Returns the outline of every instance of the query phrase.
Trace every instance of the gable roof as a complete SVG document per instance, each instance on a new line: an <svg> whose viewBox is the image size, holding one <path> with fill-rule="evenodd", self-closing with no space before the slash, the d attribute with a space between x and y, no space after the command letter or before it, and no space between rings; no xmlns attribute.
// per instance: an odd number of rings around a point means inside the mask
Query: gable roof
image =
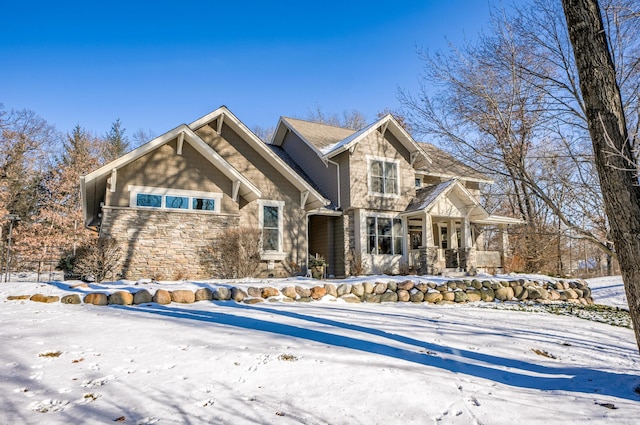
<svg viewBox="0 0 640 425"><path fill-rule="evenodd" d="M478 200L462 185L458 179L453 179L435 185L416 190L416 196L410 203L403 214L414 213L419 211L430 212L437 204L451 193L455 192L457 196L469 210L469 215L474 221L488 218L489 214L480 204Z"/></svg>
<svg viewBox="0 0 640 425"><path fill-rule="evenodd" d="M107 187L107 177L117 175L117 170L123 167L175 139L180 138L188 143L215 167L231 180L238 183L238 194L248 201L255 200L262 196L261 191L251 182L225 160L188 127L183 124L141 146L92 172L80 177L84 225L89 226L97 224L98 218L100 198L105 192Z"/></svg>
<svg viewBox="0 0 640 425"><path fill-rule="evenodd" d="M483 183L494 183L488 176L461 162L445 151L431 144L424 142L419 142L419 146L424 150L429 158L431 158L431 162L425 161L422 157L418 157L414 164L414 168L418 171L433 176L449 178L463 178L470 181L475 181Z"/></svg>
<svg viewBox="0 0 640 425"><path fill-rule="evenodd" d="M431 160L426 153L398 122L389 114L358 131L333 126L325 124L289 118L281 117L273 137L271 144L281 145L288 131L292 131L312 149L324 161L329 159L349 149L372 133L378 130L382 133L389 131L405 146L413 158L421 157L428 164Z"/></svg>
<svg viewBox="0 0 640 425"><path fill-rule="evenodd" d="M331 203L312 184L300 175L284 160L278 155L264 142L258 137L225 106L221 107L210 113L192 122L189 127L194 131L212 122L217 120L218 128L219 132L223 122L243 137L246 142L275 168L279 172L291 182L304 196L304 208L308 210L325 206Z"/></svg>

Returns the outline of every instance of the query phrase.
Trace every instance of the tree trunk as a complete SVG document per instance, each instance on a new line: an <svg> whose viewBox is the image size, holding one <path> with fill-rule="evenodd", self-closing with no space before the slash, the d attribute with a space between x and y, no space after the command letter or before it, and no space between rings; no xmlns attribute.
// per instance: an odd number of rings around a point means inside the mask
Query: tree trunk
<svg viewBox="0 0 640 425"><path fill-rule="evenodd" d="M583 100L585 105L589 129L606 210L611 226L611 233L621 270L637 343L640 349L640 187L638 183L638 168L633 156L627 130L620 92L616 79L615 71L608 45L597 0L562 0L577 66Z"/></svg>

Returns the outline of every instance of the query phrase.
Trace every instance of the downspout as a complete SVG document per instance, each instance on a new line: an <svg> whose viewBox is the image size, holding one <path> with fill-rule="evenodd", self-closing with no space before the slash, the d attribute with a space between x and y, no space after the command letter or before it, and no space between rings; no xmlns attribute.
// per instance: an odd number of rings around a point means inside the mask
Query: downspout
<svg viewBox="0 0 640 425"><path fill-rule="evenodd" d="M340 179L340 170L339 163L333 161L327 158L326 161L336 166L337 174L337 204L336 209L340 209L341 207L341 193L340 186L341 188Z"/></svg>

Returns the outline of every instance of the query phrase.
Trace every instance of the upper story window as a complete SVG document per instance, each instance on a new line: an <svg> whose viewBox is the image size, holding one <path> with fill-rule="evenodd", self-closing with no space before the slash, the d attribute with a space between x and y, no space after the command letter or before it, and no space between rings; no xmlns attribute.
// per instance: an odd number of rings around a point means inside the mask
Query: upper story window
<svg viewBox="0 0 640 425"><path fill-rule="evenodd" d="M130 206L135 207L165 209L184 210L192 210L216 212L220 212L222 197L221 193L195 191L165 188L160 188L129 185L130 197Z"/></svg>
<svg viewBox="0 0 640 425"><path fill-rule="evenodd" d="M377 194L390 195L394 196L399 194L399 171L398 162L376 159L369 159L369 188L371 193Z"/></svg>

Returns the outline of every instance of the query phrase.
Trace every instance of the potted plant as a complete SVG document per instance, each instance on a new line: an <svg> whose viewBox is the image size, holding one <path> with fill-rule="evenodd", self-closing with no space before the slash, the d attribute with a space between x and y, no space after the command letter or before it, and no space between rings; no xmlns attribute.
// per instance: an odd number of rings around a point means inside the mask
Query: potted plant
<svg viewBox="0 0 640 425"><path fill-rule="evenodd" d="M322 279L324 276L326 261L322 255L317 254L314 256L309 256L309 267L311 275L314 279Z"/></svg>

